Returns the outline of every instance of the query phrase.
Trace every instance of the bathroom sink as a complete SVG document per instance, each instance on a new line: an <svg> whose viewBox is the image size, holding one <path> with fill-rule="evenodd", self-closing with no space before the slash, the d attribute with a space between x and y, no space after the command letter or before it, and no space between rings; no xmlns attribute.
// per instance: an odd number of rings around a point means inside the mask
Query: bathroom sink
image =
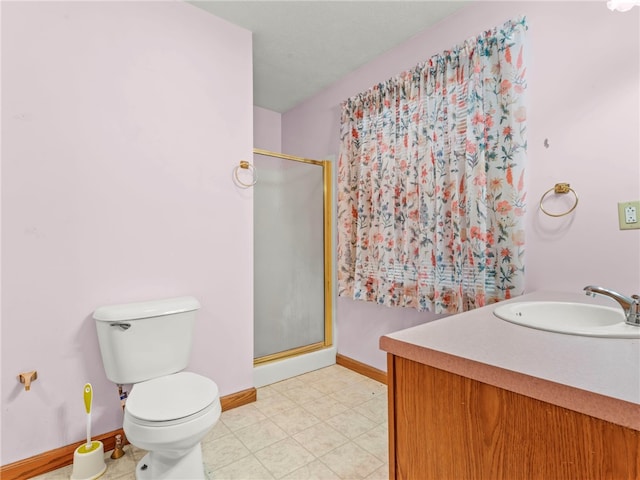
<svg viewBox="0 0 640 480"><path fill-rule="evenodd" d="M583 303L547 301L530 301L528 302L515 302L497 306L494 310L494 314L505 321L532 328L559 333L574 335L615 338L640 338L640 327L626 324L623 309Z"/></svg>

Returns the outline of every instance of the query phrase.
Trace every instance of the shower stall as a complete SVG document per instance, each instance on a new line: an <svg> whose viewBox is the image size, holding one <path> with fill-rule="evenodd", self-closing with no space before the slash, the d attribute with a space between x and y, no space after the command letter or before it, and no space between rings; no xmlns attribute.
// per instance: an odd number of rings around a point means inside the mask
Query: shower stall
<svg viewBox="0 0 640 480"><path fill-rule="evenodd" d="M253 164L256 174L254 189L254 384L258 387L335 363L335 348L333 344L332 311L332 232L331 228L332 196L332 176L331 161L306 159L254 148Z"/></svg>

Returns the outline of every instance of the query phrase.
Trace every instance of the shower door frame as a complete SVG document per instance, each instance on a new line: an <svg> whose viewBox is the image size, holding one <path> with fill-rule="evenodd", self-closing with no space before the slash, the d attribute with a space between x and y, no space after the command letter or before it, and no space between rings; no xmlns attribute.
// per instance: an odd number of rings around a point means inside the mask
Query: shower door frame
<svg viewBox="0 0 640 480"><path fill-rule="evenodd" d="M262 365L267 363L324 349L333 346L333 331L332 327L333 317L332 313L333 309L332 266L332 167L331 160L316 160L254 148L253 155L260 155L320 166L323 172L323 240L324 274L324 340L322 341L254 358L254 366Z"/></svg>

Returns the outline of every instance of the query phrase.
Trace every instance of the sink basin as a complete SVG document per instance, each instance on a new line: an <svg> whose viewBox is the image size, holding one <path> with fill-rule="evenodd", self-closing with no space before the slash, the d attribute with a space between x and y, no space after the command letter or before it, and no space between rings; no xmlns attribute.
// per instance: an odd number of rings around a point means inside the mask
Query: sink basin
<svg viewBox="0 0 640 480"><path fill-rule="evenodd" d="M529 302L515 302L497 306L494 310L494 314L498 317L509 322L532 328L565 334L587 336L614 338L640 338L640 327L626 324L623 309L583 303L547 301L531 301Z"/></svg>

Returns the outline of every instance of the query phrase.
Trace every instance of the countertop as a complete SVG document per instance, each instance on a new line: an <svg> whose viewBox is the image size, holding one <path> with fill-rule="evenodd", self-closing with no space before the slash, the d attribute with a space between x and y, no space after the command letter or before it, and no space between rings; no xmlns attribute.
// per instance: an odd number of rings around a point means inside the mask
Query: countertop
<svg viewBox="0 0 640 480"><path fill-rule="evenodd" d="M437 320L383 336L380 340L380 348L389 353L591 416L640 431L640 339L600 338L554 333L521 326L500 319L493 314L494 307L510 302L543 300L588 303L613 306L618 305L612 300L592 299L584 295L552 292L534 292L513 299Z"/></svg>

